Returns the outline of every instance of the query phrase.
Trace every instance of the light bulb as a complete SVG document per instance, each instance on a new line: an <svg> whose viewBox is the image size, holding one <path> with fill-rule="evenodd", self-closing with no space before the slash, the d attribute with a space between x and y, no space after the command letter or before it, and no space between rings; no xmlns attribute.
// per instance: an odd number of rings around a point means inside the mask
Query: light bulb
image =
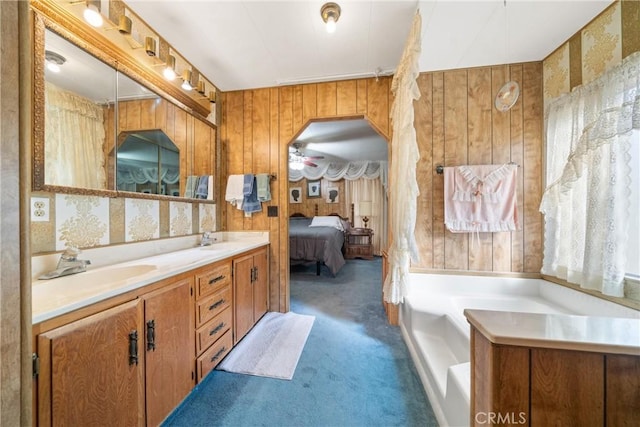
<svg viewBox="0 0 640 427"><path fill-rule="evenodd" d="M294 161L289 164L289 167L293 170L300 170L304 169L304 163L299 161Z"/></svg>
<svg viewBox="0 0 640 427"><path fill-rule="evenodd" d="M163 70L163 75L167 80L172 81L176 78L177 75L176 75L175 71L172 67L168 66Z"/></svg>
<svg viewBox="0 0 640 427"><path fill-rule="evenodd" d="M329 16L326 22L326 31L329 33L334 33L336 29L336 22L334 17L333 16Z"/></svg>
<svg viewBox="0 0 640 427"><path fill-rule="evenodd" d="M183 82L181 86L183 90L190 91L193 89L189 82L187 80L183 80Z"/></svg>
<svg viewBox="0 0 640 427"><path fill-rule="evenodd" d="M48 70L55 73L59 73L61 70L60 66L57 64L49 61L46 66Z"/></svg>
<svg viewBox="0 0 640 427"><path fill-rule="evenodd" d="M95 27L101 27L103 24L103 19L97 7L93 4L89 4L84 11L83 14L84 19L91 25Z"/></svg>

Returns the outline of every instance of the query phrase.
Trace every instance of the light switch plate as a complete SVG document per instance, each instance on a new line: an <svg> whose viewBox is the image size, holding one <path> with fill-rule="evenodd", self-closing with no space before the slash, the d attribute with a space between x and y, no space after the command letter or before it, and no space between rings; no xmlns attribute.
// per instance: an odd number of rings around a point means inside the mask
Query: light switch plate
<svg viewBox="0 0 640 427"><path fill-rule="evenodd" d="M31 197L31 221L36 222L45 222L49 221L50 201L48 198L36 197Z"/></svg>

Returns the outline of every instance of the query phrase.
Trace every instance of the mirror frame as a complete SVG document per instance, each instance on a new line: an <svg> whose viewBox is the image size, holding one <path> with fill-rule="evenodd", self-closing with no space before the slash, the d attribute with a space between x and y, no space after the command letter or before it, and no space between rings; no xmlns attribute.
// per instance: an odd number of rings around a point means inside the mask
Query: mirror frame
<svg viewBox="0 0 640 427"><path fill-rule="evenodd" d="M32 153L32 190L59 193L113 197L121 197L179 201L193 203L216 203L216 200L194 199L174 196L120 191L116 189L93 189L45 184L44 158L45 130L45 31L49 30L92 55L114 69L153 91L159 96L172 103L197 119L203 121L217 131L217 126L205 119L210 112L204 107L154 73L138 64L132 59L123 54L112 44L83 24L78 22L65 11L52 8L36 1L31 3L33 21L33 103L32 122L33 130ZM216 135L216 152L218 144Z"/></svg>

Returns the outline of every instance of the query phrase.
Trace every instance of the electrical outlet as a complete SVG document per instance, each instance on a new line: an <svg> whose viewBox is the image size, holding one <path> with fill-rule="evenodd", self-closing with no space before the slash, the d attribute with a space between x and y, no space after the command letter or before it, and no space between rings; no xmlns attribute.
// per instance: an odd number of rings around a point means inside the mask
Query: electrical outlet
<svg viewBox="0 0 640 427"><path fill-rule="evenodd" d="M31 221L36 222L45 222L49 221L50 201L48 198L36 197L31 197Z"/></svg>

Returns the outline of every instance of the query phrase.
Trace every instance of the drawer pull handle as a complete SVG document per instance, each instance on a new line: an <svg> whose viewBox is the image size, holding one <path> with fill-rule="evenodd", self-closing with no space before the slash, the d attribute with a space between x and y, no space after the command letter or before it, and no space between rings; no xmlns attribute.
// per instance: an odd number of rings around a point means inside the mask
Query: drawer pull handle
<svg viewBox="0 0 640 427"><path fill-rule="evenodd" d="M225 279L226 276L225 275L221 275L219 276L218 276L209 280L209 285L213 284L222 280Z"/></svg>
<svg viewBox="0 0 640 427"><path fill-rule="evenodd" d="M226 349L226 346L224 346L211 358L211 362L213 362L217 360L221 355L225 353Z"/></svg>
<svg viewBox="0 0 640 427"><path fill-rule="evenodd" d="M209 306L209 310L212 310L216 308L225 303L225 299L222 299Z"/></svg>
<svg viewBox="0 0 640 427"><path fill-rule="evenodd" d="M220 324L213 329L211 330L209 335L211 336L215 334L220 331L220 330L226 326L227 325L223 322L220 323Z"/></svg>

